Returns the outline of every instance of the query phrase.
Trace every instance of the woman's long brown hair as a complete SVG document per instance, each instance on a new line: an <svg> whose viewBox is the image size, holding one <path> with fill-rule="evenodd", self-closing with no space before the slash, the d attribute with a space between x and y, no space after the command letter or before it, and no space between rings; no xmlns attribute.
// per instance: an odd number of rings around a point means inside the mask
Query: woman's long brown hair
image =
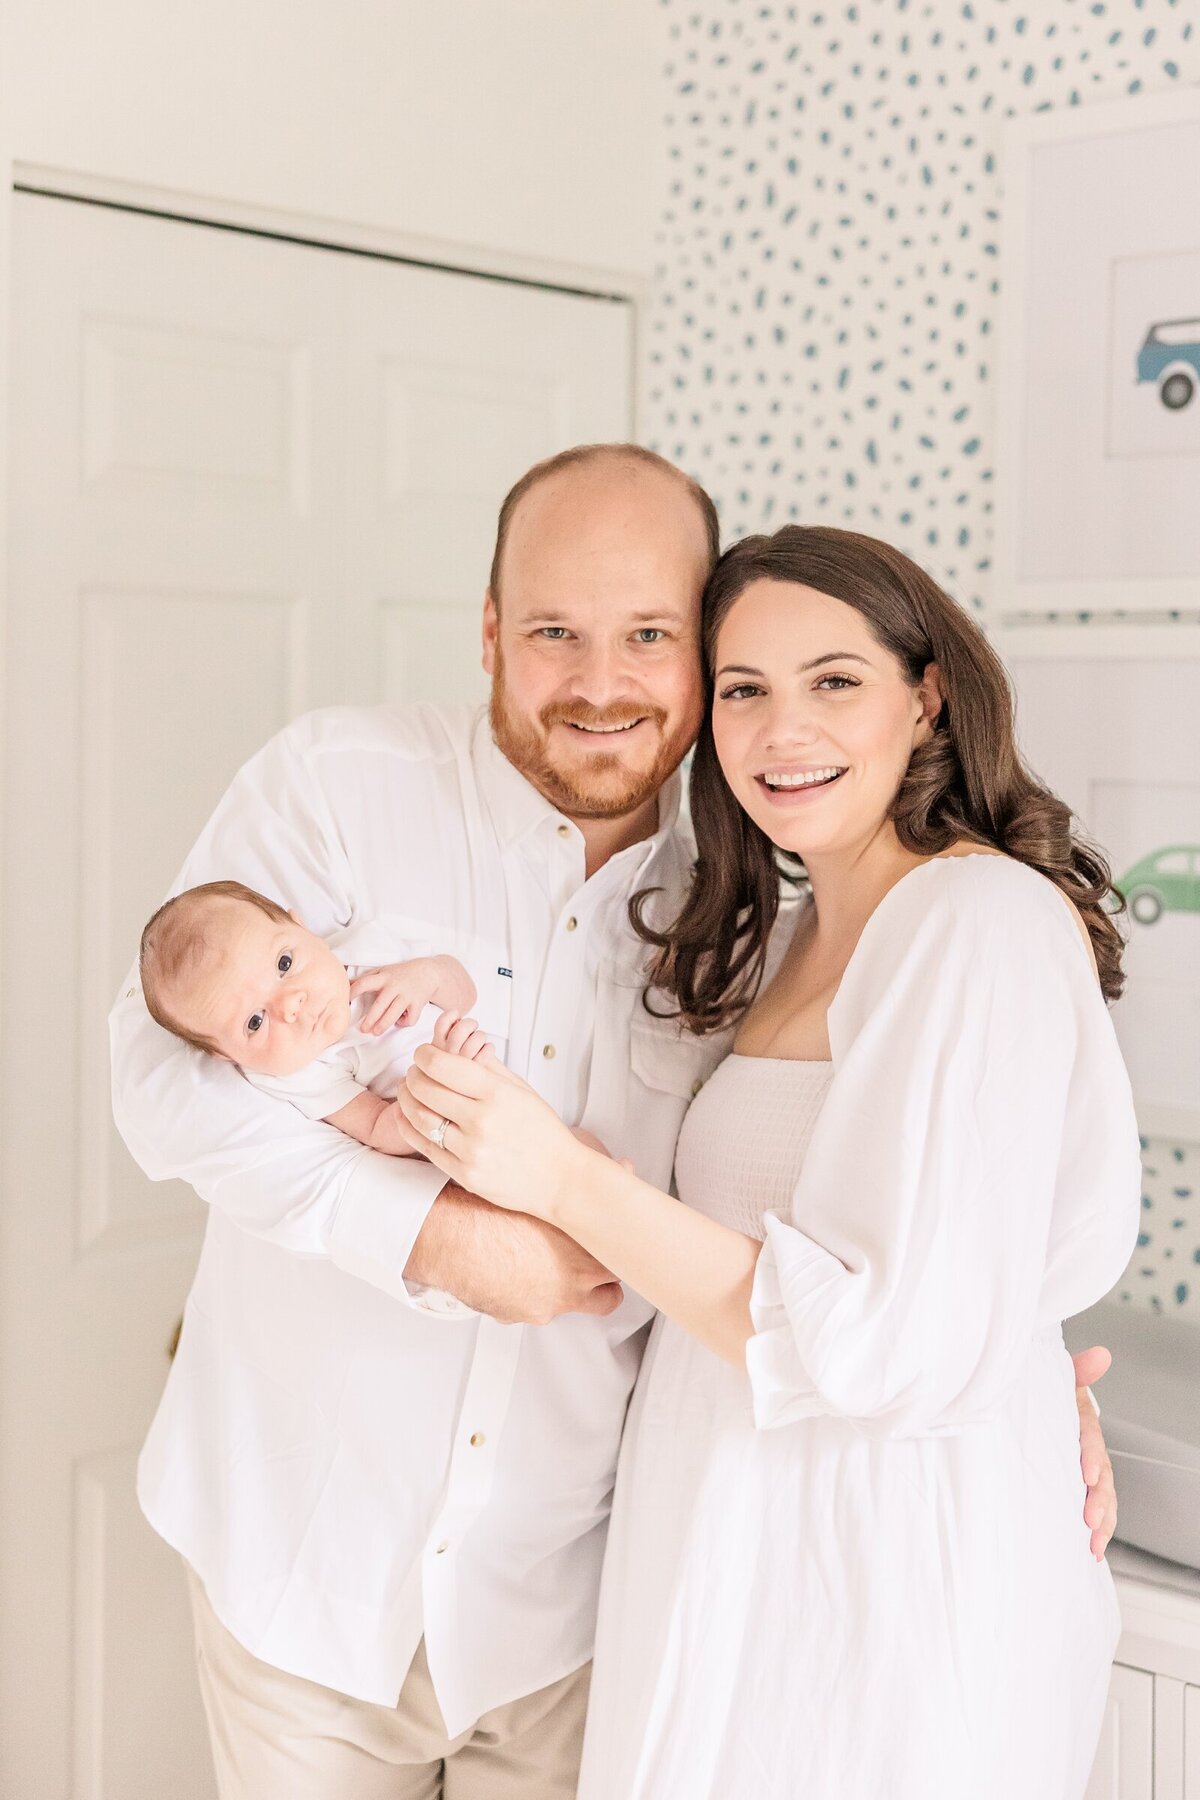
<svg viewBox="0 0 1200 1800"><path fill-rule="evenodd" d="M1122 940L1112 914L1124 906L1102 853L1073 831L1070 809L1027 770L1016 746L1012 695L1003 665L971 617L913 562L885 542L834 528L787 525L771 536L752 536L728 549L716 564L703 595L702 626L707 705L691 772L691 805L698 852L692 889L679 917L660 932L647 923L648 891L634 897L631 910L635 930L656 949L650 984L674 998L685 1024L701 1033L728 1025L750 1002L758 987L783 887L805 880L801 859L778 849L737 803L720 769L712 733L713 672L719 631L733 604L751 583L762 579L803 584L850 605L864 617L877 641L896 658L914 688L931 662L940 669L944 703L931 737L915 749L889 813L900 841L909 852L930 857L963 840L992 846L1043 874L1076 905L1088 930L1105 999L1112 1001L1122 992Z"/></svg>

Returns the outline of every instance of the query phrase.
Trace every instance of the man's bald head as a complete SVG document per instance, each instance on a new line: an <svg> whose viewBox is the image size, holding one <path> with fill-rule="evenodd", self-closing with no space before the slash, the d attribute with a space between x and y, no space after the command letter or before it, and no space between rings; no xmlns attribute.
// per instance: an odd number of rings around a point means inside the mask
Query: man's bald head
<svg viewBox="0 0 1200 1800"><path fill-rule="evenodd" d="M488 587L495 607L500 608L502 566L515 515L531 491L591 485L588 477L631 475L635 479L647 476L676 488L682 497L696 509L700 553L706 562L702 578L706 578L720 553L720 528L714 503L703 488L665 458L642 446L628 443L599 443L572 447L533 466L513 486L501 505Z"/></svg>

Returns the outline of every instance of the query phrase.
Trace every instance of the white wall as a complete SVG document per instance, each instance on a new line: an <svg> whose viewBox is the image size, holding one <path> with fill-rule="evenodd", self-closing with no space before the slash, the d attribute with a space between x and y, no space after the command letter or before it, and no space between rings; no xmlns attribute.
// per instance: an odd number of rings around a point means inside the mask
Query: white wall
<svg viewBox="0 0 1200 1800"><path fill-rule="evenodd" d="M658 118L656 5L638 0L204 0L0 0L0 136L13 159L258 206L288 209L530 258L643 274L651 267Z"/></svg>

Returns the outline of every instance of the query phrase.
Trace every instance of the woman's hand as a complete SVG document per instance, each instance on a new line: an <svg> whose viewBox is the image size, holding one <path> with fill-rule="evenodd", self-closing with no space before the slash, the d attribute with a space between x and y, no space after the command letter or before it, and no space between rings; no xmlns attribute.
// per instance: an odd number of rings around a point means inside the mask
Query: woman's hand
<svg viewBox="0 0 1200 1800"><path fill-rule="evenodd" d="M430 1044L419 1047L396 1101L411 1130L413 1147L463 1187L500 1207L552 1221L556 1205L591 1152L579 1142L535 1091L496 1061L486 1065L457 1056ZM449 1121L440 1150L431 1137L442 1118Z"/></svg>

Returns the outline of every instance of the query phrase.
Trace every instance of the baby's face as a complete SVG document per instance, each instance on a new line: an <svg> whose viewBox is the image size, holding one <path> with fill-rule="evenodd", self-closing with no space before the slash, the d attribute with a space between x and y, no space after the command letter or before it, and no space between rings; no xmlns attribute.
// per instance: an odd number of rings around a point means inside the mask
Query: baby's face
<svg viewBox="0 0 1200 1800"><path fill-rule="evenodd" d="M174 1015L194 1031L216 1042L220 1055L257 1073L287 1077L304 1067L344 1035L351 1015L350 984L346 970L323 941L292 916L278 923L250 903L224 900L209 928L219 947L187 990L172 990L168 1002Z"/></svg>

